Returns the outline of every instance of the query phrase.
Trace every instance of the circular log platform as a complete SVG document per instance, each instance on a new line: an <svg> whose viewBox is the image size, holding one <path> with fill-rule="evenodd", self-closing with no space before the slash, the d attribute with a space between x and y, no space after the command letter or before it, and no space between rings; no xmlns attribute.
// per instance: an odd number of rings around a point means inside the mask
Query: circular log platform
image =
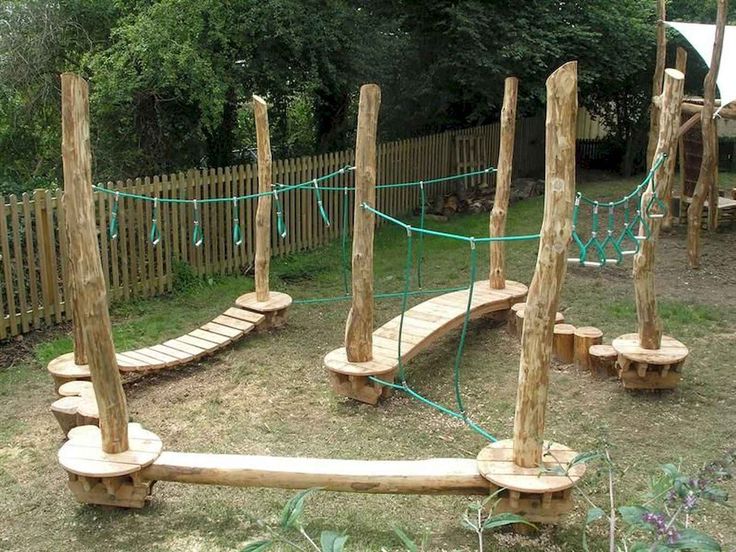
<svg viewBox="0 0 736 552"><path fill-rule="evenodd" d="M47 368L53 378L56 392L59 393L60 387L66 383L79 380L86 381L91 381L91 375L87 365L79 365L74 362L74 352L61 355L50 361Z"/></svg>
<svg viewBox="0 0 736 552"><path fill-rule="evenodd" d="M520 467L513 462L513 439L506 439L489 445L480 451L477 458L479 473L491 483L491 494L503 488L497 497L501 500L494 509L494 513L510 512L524 516L528 521L536 523L554 524L559 522L563 515L571 511L573 506L571 490L584 473L586 468L584 464L577 464L568 470L569 463L578 453L563 445L545 441L542 466L530 468Z"/></svg>
<svg viewBox="0 0 736 552"><path fill-rule="evenodd" d="M100 429L96 426L80 426L72 429L69 433L69 439L59 450L58 457L60 464L69 473L69 488L81 503L125 507L142 508L150 494L152 482L144 480L140 475L141 469L150 465L160 456L163 447L160 438L137 423L129 423L128 427L129 449L121 453L111 454L103 452Z"/></svg>
<svg viewBox="0 0 736 552"><path fill-rule="evenodd" d="M292 298L287 294L279 292L270 291L268 301L258 301L255 292L245 294L237 298L235 302L237 306L251 311L259 313L265 316L265 320L258 328L264 330L274 329L283 327L287 323L288 317L288 309L292 303Z"/></svg>
<svg viewBox="0 0 736 552"><path fill-rule="evenodd" d="M570 324L560 323L555 325L553 336L553 357L559 362L565 364L572 364L574 360L574 338L575 326Z"/></svg>
<svg viewBox="0 0 736 552"><path fill-rule="evenodd" d="M603 337L603 333L600 329L593 327L577 327L574 333L574 362L575 366L581 369L587 370L591 370L591 362L589 352L590 346L601 344Z"/></svg>
<svg viewBox="0 0 736 552"><path fill-rule="evenodd" d="M65 436L76 426L99 425L99 410L91 381L76 380L65 383L59 387L58 392L61 396L50 407Z"/></svg>
<svg viewBox="0 0 736 552"><path fill-rule="evenodd" d="M628 389L673 389L678 385L681 379L681 366L689 354L689 350L684 344L669 336L662 336L660 349L645 349L640 347L638 334L625 334L613 340L612 345L618 355L617 363L618 373L624 387Z"/></svg>

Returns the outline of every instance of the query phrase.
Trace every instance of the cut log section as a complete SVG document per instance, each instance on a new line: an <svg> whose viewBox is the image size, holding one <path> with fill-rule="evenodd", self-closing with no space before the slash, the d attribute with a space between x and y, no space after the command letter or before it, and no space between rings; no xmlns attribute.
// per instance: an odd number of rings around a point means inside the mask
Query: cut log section
<svg viewBox="0 0 736 552"><path fill-rule="evenodd" d="M329 371L331 384L335 393L374 405L387 393L383 386L371 380L368 376L375 376L391 382L399 364L398 359L400 350L402 363L406 363L449 332L460 327L463 323L468 302L468 290L462 290L441 295L423 302L406 311L401 330L401 344L398 340L401 315L394 318L373 333L373 359L366 362L348 362L345 347L331 351L324 357L324 367ZM488 280L475 283L470 313L471 319L483 318L494 312L506 311L526 296L527 286L508 280L504 289L491 289Z"/></svg>
<svg viewBox="0 0 736 552"><path fill-rule="evenodd" d="M503 489L498 496L500 500L493 513L509 512L519 514L531 522L551 524L558 523L563 515L571 511L573 506L571 492L572 488L583 475L585 471L585 464L578 464L568 469L569 462L578 454L565 446L545 441L543 447L543 458L541 466L526 468L516 465L513 460L513 440L509 439L487 445L477 456L479 473L491 483L491 494Z"/></svg>
<svg viewBox="0 0 736 552"><path fill-rule="evenodd" d="M269 297L266 301L259 301L255 292L242 295L236 301L237 306L250 311L264 315L264 321L259 327L263 330L275 329L282 327L287 323L288 317L288 309L292 302L292 298L288 295L283 293L271 291Z"/></svg>
<svg viewBox="0 0 736 552"><path fill-rule="evenodd" d="M589 357L592 374L601 378L607 378L613 376L617 376L618 372L616 366L618 354L613 346L605 344L592 345L589 349Z"/></svg>
<svg viewBox="0 0 736 552"><path fill-rule="evenodd" d="M513 305L509 315L508 321L509 327L509 333L518 337L521 338L524 320L526 304L524 302ZM565 322L564 314L557 312L555 318L555 324L561 324Z"/></svg>
<svg viewBox="0 0 736 552"><path fill-rule="evenodd" d="M670 336L663 336L660 349L645 349L640 347L638 334L625 334L615 339L612 344L618 355L617 362L618 373L624 388L649 390L666 389L673 389L678 385L681 379L681 368L689 353L688 347Z"/></svg>
<svg viewBox="0 0 736 552"><path fill-rule="evenodd" d="M81 503L125 507L142 508L150 494L152 482L143 480L139 472L158 458L162 450L162 442L155 434L142 428L140 424L130 423L128 427L129 449L116 455L102 452L100 429L95 426L82 426L72 429L69 433L69 439L59 450L58 457L60 464L69 473L69 488Z"/></svg>
<svg viewBox="0 0 736 552"><path fill-rule="evenodd" d="M600 329L593 327L579 327L575 330L574 337L574 365L578 368L590 371L591 365L589 350L592 345L597 345L602 343L603 333Z"/></svg>
<svg viewBox="0 0 736 552"><path fill-rule="evenodd" d="M575 325L561 323L555 325L553 336L553 357L559 362L563 364L572 364L574 360L574 339Z"/></svg>

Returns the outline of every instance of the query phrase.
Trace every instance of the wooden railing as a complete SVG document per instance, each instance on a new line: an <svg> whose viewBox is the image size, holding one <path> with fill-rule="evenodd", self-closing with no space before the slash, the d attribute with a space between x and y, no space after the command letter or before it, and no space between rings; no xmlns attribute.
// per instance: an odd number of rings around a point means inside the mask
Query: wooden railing
<svg viewBox="0 0 736 552"><path fill-rule="evenodd" d="M252 263L254 251L254 222L256 202L200 204L204 242L199 248L192 245L193 211L191 204L160 204L158 215L161 240L155 248L148 239L153 216L152 203L119 198L119 236L113 240L107 235L114 195L98 192L95 196L100 253L111 300L159 295L172 290L176 263L186 263L200 276L241 273ZM64 302L68 296L68 280L65 275L66 251L66 223L59 191L38 190L21 196L0 197L0 340L68 320L71 315ZM381 144L378 153L378 184L434 178L496 165L499 143L499 124L494 124ZM331 224L327 227L320 217L314 192L302 189L281 195L288 235L282 239L273 223L272 254L279 256L324 245L342 233L344 207L352 214L352 193L345 204L343 189L321 193ZM167 198L201 199L245 195L257 192L256 166L241 166L185 172L102 184L111 189ZM274 181L285 184L301 183L353 163L354 153L348 150L329 154L274 161ZM538 117L518 121L514 174L518 176L542 175L544 164L544 120ZM393 188L379 191L378 208L387 214L402 215L419 207L418 188ZM351 171L328 182L338 188L354 185ZM236 246L232 237L234 214L238 214L242 230L242 243ZM457 181L431 187L430 197L456 189Z"/></svg>

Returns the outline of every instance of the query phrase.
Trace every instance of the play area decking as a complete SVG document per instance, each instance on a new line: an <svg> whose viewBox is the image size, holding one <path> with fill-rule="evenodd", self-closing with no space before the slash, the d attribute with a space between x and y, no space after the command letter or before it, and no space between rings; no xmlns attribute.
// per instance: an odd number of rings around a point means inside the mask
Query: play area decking
<svg viewBox="0 0 736 552"><path fill-rule="evenodd" d="M407 362L445 335L463 324L468 303L468 290L459 290L434 297L415 306L405 312L404 316L398 315L373 332L372 345L373 359L365 362L348 362L345 346L326 354L323 365L328 369L333 387L338 393L374 405L388 388L369 380L368 376L381 376L390 381L399 364L399 336L401 332L401 363ZM526 297L527 287L519 282L507 281L505 289L492 289L487 280L474 284L472 300L469 310L470 318L474 319L498 312L504 312Z"/></svg>

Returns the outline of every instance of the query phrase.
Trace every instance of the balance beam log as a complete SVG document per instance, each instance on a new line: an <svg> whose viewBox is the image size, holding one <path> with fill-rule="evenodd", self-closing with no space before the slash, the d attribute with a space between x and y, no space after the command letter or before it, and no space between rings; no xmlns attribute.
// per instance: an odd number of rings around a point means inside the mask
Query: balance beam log
<svg viewBox="0 0 736 552"><path fill-rule="evenodd" d="M561 323L555 325L553 336L553 357L559 362L565 364L572 364L574 360L574 333L576 329L574 325Z"/></svg>
<svg viewBox="0 0 736 552"><path fill-rule="evenodd" d="M600 329L593 327L579 327L575 330L574 337L574 363L577 368L587 370L591 370L591 363L589 350L592 345L597 345L602 343L603 333Z"/></svg>
<svg viewBox="0 0 736 552"><path fill-rule="evenodd" d="M291 489L304 489L318 487L331 491L374 493L466 495L488 495L489 483L478 473L478 465L475 459L447 459L443 458L407 461L379 461L211 454L197 453L163 452L152 464L142 470L140 474L143 479L149 481L162 481L240 487L261 487Z"/></svg>

